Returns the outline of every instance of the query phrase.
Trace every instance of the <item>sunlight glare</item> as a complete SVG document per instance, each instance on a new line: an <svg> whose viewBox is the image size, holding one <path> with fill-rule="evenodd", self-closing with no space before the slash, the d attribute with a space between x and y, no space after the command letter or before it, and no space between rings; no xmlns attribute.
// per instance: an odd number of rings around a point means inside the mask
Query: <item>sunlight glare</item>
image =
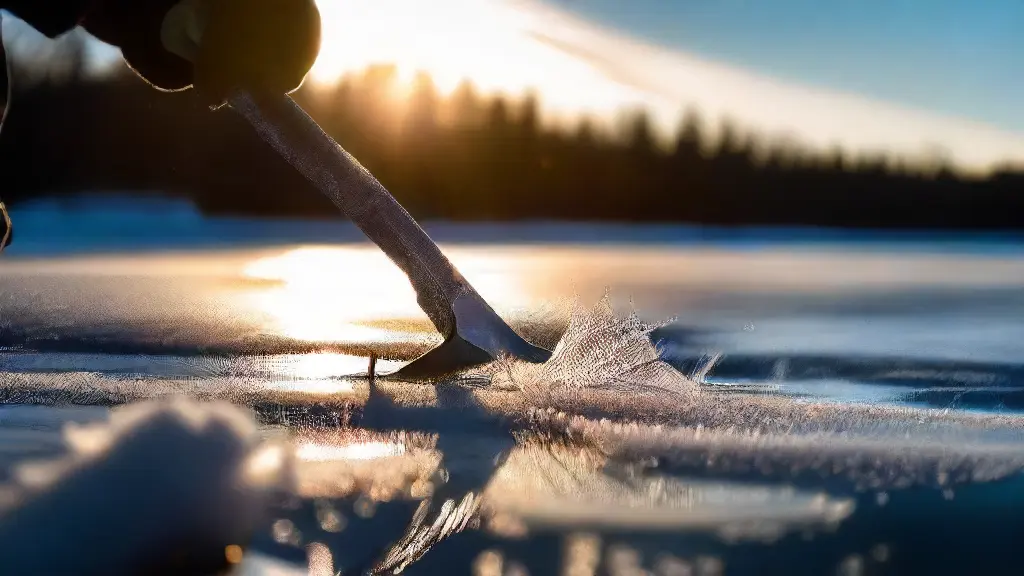
<svg viewBox="0 0 1024 576"><path fill-rule="evenodd" d="M607 126L625 109L643 107L649 114L662 138L673 135L684 108L694 106L712 123L728 118L756 132L774 137L795 138L806 145L826 149L839 145L854 154L885 152L898 154L910 160L927 160L938 145L962 168L983 172L998 162L1019 159L1024 152L1024 137L1018 132L964 118L954 117L807 84L795 83L712 59L707 55L659 45L589 21L574 14L572 8L549 0L319 0L325 32L320 56L310 76L314 81L332 82L345 73L357 73L374 64L395 65L400 79L411 79L415 70L428 73L444 96L466 78L484 92L518 96L529 90L539 94L544 120L567 121L584 114Z"/></svg>
<svg viewBox="0 0 1024 576"><path fill-rule="evenodd" d="M302 461L316 462L335 461L339 460L360 461L380 459L404 455L406 451L405 445L400 443L376 441L352 444L341 446L310 443L301 444L297 452L298 456Z"/></svg>
<svg viewBox="0 0 1024 576"><path fill-rule="evenodd" d="M310 379L308 380L279 380L267 382L263 387L269 390L280 392L290 392L314 395L328 395L335 396L341 394L351 394L355 392L355 388L354 383L350 380L324 379Z"/></svg>
<svg viewBox="0 0 1024 576"><path fill-rule="evenodd" d="M353 355L330 353L290 354L285 370L294 377L304 379L328 379L351 374L367 369L368 358Z"/></svg>
<svg viewBox="0 0 1024 576"><path fill-rule="evenodd" d="M289 354L280 358L281 364L278 369L289 377L289 379L273 381L267 385L270 389L287 392L300 392L312 394L351 394L355 392L354 382L345 377L365 373L368 368L368 358L354 355L331 353ZM403 362L378 360L377 369L386 372L399 368Z"/></svg>
<svg viewBox="0 0 1024 576"><path fill-rule="evenodd" d="M282 446L276 445L267 445L258 449L254 454L249 457L246 467L246 473L253 478L265 478L272 475L278 474L285 462L285 457Z"/></svg>
<svg viewBox="0 0 1024 576"><path fill-rule="evenodd" d="M382 342L394 337L383 330L357 325L353 321L386 318L419 318L423 315L416 305L414 292L403 274L379 252L359 249L310 247L293 250L282 255L260 259L246 267L244 274L250 278L281 281L283 286L256 293L258 306L275 318L279 330L287 336L301 340L319 342Z"/></svg>
<svg viewBox="0 0 1024 576"><path fill-rule="evenodd" d="M332 82L345 73L360 71L373 64L391 64L397 67L400 79L411 80L416 71L428 72L443 95L452 92L462 79L469 79L481 90L519 95L530 89L542 90L544 106L564 112L612 113L626 101L640 99L633 89L609 81L584 62L537 40L532 34L543 26L544 14L538 13L528 3L502 0L348 0L344 2L321 0L320 4L325 32L320 56L311 74L315 81Z"/></svg>
<svg viewBox="0 0 1024 576"><path fill-rule="evenodd" d="M411 342L420 340L423 335L364 325L369 322L396 320L426 323L427 317L418 306L415 293L407 277L376 247L302 247L279 255L259 259L246 266L243 273L248 278L281 282L280 286L262 289L253 294L255 305L273 319L272 329L286 336L304 341L365 344L402 341ZM456 252L450 256L457 267L482 295L494 305L516 299L522 293L512 271L504 268L502 260ZM322 360L326 366L337 366L337 359Z"/></svg>

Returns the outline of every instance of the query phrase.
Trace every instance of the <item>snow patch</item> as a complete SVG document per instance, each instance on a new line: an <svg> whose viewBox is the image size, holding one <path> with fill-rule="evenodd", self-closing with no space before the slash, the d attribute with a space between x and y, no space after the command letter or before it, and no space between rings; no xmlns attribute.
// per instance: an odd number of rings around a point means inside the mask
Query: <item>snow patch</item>
<svg viewBox="0 0 1024 576"><path fill-rule="evenodd" d="M136 404L113 411L108 422L83 426L69 425L63 433L67 454L53 461L22 464L15 472L13 481L3 489L5 507L0 512L0 563L5 572L59 574L210 573L228 566L228 546L245 547L255 528L266 519L275 497L290 493L294 480L291 455L285 446L262 442L254 422L245 411L226 403L203 403L179 398Z"/></svg>

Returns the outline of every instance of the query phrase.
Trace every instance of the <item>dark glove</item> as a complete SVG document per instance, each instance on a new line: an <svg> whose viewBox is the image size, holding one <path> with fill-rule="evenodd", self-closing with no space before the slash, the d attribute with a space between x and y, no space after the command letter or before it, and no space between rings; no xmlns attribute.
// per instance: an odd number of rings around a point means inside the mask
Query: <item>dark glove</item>
<svg viewBox="0 0 1024 576"><path fill-rule="evenodd" d="M303 82L319 54L321 35L320 15L314 0L205 0L211 3L206 27L195 61L195 86L210 105L217 105L223 102L231 90L239 88L261 93L284 94L296 90Z"/></svg>
<svg viewBox="0 0 1024 576"><path fill-rule="evenodd" d="M82 21L83 27L98 38L121 48L124 58L131 68L157 88L172 91L194 86L205 102L214 107L223 103L232 89L238 89L285 94L300 87L319 53L321 28L320 15L314 0L99 0Z"/></svg>
<svg viewBox="0 0 1024 576"><path fill-rule="evenodd" d="M161 41L161 31L166 14L180 0L98 0L89 3L89 7L78 23L100 40L120 48L127 65L140 76L159 89L170 91L182 90L193 85L193 67L190 62L166 50Z"/></svg>

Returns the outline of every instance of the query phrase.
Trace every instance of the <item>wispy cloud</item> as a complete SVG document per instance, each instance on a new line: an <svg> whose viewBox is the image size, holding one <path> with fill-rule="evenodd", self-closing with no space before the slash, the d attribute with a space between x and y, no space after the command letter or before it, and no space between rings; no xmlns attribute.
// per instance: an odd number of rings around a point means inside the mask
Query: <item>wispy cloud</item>
<svg viewBox="0 0 1024 576"><path fill-rule="evenodd" d="M531 40L573 58L597 71L609 83L630 88L665 127L674 125L685 106L694 106L710 119L730 118L765 135L791 135L810 145L824 147L838 145L855 152L881 151L913 158L940 150L964 169L983 170L998 162L1024 160L1024 134L1009 132L982 123L868 99L861 96L780 81L763 74L719 63L704 57L652 44L594 24L533 0L509 0L533 16L524 34Z"/></svg>

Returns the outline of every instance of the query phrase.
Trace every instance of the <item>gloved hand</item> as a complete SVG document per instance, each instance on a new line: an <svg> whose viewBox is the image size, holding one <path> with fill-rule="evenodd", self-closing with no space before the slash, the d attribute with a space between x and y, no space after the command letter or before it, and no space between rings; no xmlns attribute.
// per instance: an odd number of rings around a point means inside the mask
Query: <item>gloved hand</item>
<svg viewBox="0 0 1024 576"><path fill-rule="evenodd" d="M208 105L217 107L224 103L230 91L237 88L283 94L291 92L300 86L319 53L321 28L320 15L314 0L105 0L96 2L81 22L83 27L101 40L120 47L128 65L158 89L174 91L193 86Z"/></svg>

